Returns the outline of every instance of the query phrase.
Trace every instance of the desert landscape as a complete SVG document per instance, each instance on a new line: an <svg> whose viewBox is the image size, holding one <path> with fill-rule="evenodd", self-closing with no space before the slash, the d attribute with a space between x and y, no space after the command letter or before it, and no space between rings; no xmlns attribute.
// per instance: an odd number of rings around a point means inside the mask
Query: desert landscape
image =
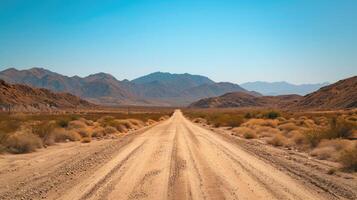
<svg viewBox="0 0 357 200"><path fill-rule="evenodd" d="M68 93L58 93L21 84L12 84L2 81L0 100L3 107L0 116L0 167L0 195L1 199L241 199L355 199L357 195L357 125L356 94L357 78L352 77L324 87L310 94L303 96L296 95L264 96L256 92L240 90L217 97L208 97L184 106L171 107L155 106L112 106L92 103ZM165 79L173 85L176 80Z"/></svg>
<svg viewBox="0 0 357 200"><path fill-rule="evenodd" d="M0 200L264 200L357 200L357 1L316 0L312 1L258 0L254 1L200 0L143 1L137 0L45 1L1 0L0 5Z"/></svg>

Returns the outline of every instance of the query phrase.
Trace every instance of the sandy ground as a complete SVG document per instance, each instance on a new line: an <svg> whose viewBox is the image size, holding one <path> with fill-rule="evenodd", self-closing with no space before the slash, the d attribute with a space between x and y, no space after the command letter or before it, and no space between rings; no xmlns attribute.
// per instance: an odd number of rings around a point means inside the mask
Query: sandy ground
<svg viewBox="0 0 357 200"><path fill-rule="evenodd" d="M83 199L192 199L302 199L357 199L357 182L354 175L326 175L327 165L303 156L267 147L262 144L240 141L225 133L217 133L197 125L185 119L180 111L176 111L170 119L155 126L143 129L119 139L96 141L89 144L71 143L63 144L44 149L35 153L20 155L3 155L0 159L0 199L64 199L68 200Z"/></svg>

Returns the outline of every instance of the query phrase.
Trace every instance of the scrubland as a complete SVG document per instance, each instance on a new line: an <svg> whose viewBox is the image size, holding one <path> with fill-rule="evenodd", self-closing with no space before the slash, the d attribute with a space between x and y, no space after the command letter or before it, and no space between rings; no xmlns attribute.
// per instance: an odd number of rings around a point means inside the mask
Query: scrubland
<svg viewBox="0 0 357 200"><path fill-rule="evenodd" d="M73 114L27 114L15 113L11 114L5 113L0 113L0 153L26 153L36 151L36 149L42 148L62 142L78 141L84 143L89 143L93 139L110 138L117 137L130 131L139 129L165 119L169 117L170 112L157 112L149 113L141 112L129 114L123 113L119 113L93 112L95 113Z"/></svg>
<svg viewBox="0 0 357 200"><path fill-rule="evenodd" d="M225 109L223 110L213 109L207 110L186 110L184 114L197 123L208 124L216 128L221 127L228 127L233 135L239 137L258 140L270 145L277 147L304 152L318 159L341 163L341 170L348 171L357 171L357 110L348 111L322 112L296 112L296 113L284 111L262 110L233 110Z"/></svg>

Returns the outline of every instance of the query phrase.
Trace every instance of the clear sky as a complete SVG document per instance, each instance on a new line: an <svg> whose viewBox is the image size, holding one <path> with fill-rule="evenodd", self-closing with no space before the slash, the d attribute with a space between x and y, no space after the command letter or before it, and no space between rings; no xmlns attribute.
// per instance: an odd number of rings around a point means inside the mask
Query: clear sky
<svg viewBox="0 0 357 200"><path fill-rule="evenodd" d="M43 67L67 75L78 75L83 76L98 72L109 72L119 79L130 79L156 71L199 74L208 76L216 81L228 81L239 83L250 81L288 81L294 83L302 83L331 82L357 74L357 0L263 0L259 1L221 0L58 0L0 0L0 70L10 67L22 68Z"/></svg>

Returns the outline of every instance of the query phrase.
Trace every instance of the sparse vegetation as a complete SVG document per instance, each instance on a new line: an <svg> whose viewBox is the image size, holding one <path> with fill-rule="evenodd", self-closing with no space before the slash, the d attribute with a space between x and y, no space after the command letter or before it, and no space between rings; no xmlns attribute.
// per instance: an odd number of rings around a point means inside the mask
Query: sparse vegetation
<svg viewBox="0 0 357 200"><path fill-rule="evenodd" d="M239 125L232 129L232 135L238 136L247 139L257 138L262 140L271 145L278 147L287 147L306 152L319 159L339 162L343 165L343 169L351 171L357 171L356 167L357 159L357 140L350 140L357 137L357 111L351 111L346 114L343 112L317 112L307 113L299 112L293 113L267 110L250 110L209 109L196 111L188 110L185 112L186 116L200 123L206 122L215 127L223 127L228 126L228 122L238 118L239 115Z"/></svg>
<svg viewBox="0 0 357 200"><path fill-rule="evenodd" d="M153 124L157 121L167 119L170 112L163 112L147 113L141 112L128 114L122 113L96 113L74 114L16 114L0 113L0 152L21 153L25 153L35 151L36 149L51 145L58 142L80 141L83 143L88 143L92 141L92 138L99 138L120 133L124 133L130 130L134 130Z"/></svg>

